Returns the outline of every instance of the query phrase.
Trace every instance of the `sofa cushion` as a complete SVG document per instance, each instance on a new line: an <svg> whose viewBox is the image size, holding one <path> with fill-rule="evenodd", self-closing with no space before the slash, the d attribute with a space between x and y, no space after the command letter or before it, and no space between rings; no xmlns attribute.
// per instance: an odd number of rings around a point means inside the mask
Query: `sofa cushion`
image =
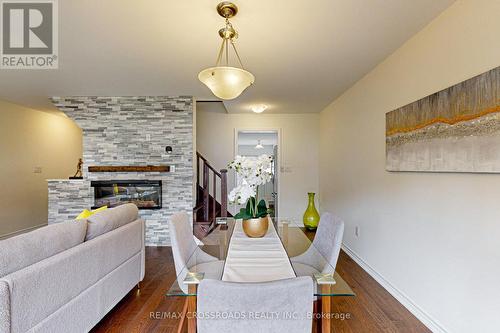
<svg viewBox="0 0 500 333"><path fill-rule="evenodd" d="M113 208L98 212L89 217L87 220L88 225L85 240L87 241L117 228L134 221L138 219L138 209L136 205L129 203L131 204L126 204Z"/></svg>
<svg viewBox="0 0 500 333"><path fill-rule="evenodd" d="M71 221L54 224L43 227L27 233L16 236L0 241L0 277L2 277L38 262L82 243L85 239L87 224L85 220L79 221Z"/></svg>

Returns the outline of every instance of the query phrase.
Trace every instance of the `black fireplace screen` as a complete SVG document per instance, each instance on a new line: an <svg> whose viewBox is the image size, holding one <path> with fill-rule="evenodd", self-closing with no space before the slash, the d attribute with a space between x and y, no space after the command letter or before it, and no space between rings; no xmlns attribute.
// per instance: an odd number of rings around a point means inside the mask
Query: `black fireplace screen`
<svg viewBox="0 0 500 333"><path fill-rule="evenodd" d="M94 205L93 209L104 206L113 207L128 203L135 203L139 209L161 209L162 185L161 181L139 180L121 180L119 181L92 181L90 186L94 187Z"/></svg>

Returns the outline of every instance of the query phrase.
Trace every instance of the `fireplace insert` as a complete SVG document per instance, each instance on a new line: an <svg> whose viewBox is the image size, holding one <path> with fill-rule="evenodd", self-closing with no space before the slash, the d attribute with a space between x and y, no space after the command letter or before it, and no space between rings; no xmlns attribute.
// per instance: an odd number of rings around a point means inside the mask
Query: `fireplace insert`
<svg viewBox="0 0 500 333"><path fill-rule="evenodd" d="M91 181L91 185L94 189L94 205L93 209L104 206L113 207L128 203L134 203L140 209L160 209L162 206L161 202L162 194L162 181L142 180L117 180L115 181Z"/></svg>

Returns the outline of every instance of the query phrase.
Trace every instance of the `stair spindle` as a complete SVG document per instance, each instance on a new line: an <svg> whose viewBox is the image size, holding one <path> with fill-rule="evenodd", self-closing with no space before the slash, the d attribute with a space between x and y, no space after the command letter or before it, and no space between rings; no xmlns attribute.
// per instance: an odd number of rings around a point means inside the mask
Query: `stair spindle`
<svg viewBox="0 0 500 333"><path fill-rule="evenodd" d="M196 165L197 169L196 180L197 185L196 198L196 205L193 211L194 233L199 238L204 237L214 229L217 216L228 217L227 186L227 170L223 169L218 172L198 151L196 154ZM217 178L220 178L220 204L217 199L218 187ZM213 181L212 189L210 189L210 180ZM210 178L210 173L212 173L212 180ZM200 185L200 177L202 178L201 183Z"/></svg>

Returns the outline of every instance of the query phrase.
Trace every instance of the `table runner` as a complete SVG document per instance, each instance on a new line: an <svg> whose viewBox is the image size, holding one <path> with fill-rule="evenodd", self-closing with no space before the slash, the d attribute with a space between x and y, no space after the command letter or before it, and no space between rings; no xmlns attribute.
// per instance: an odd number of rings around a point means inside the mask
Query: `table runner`
<svg viewBox="0 0 500 333"><path fill-rule="evenodd" d="M244 234L241 219L235 222L234 230L230 240L227 257L226 258L222 280L233 282L260 282L284 279L296 277L287 254L276 231L271 219L269 219L269 227L265 236L261 238L250 238Z"/></svg>

